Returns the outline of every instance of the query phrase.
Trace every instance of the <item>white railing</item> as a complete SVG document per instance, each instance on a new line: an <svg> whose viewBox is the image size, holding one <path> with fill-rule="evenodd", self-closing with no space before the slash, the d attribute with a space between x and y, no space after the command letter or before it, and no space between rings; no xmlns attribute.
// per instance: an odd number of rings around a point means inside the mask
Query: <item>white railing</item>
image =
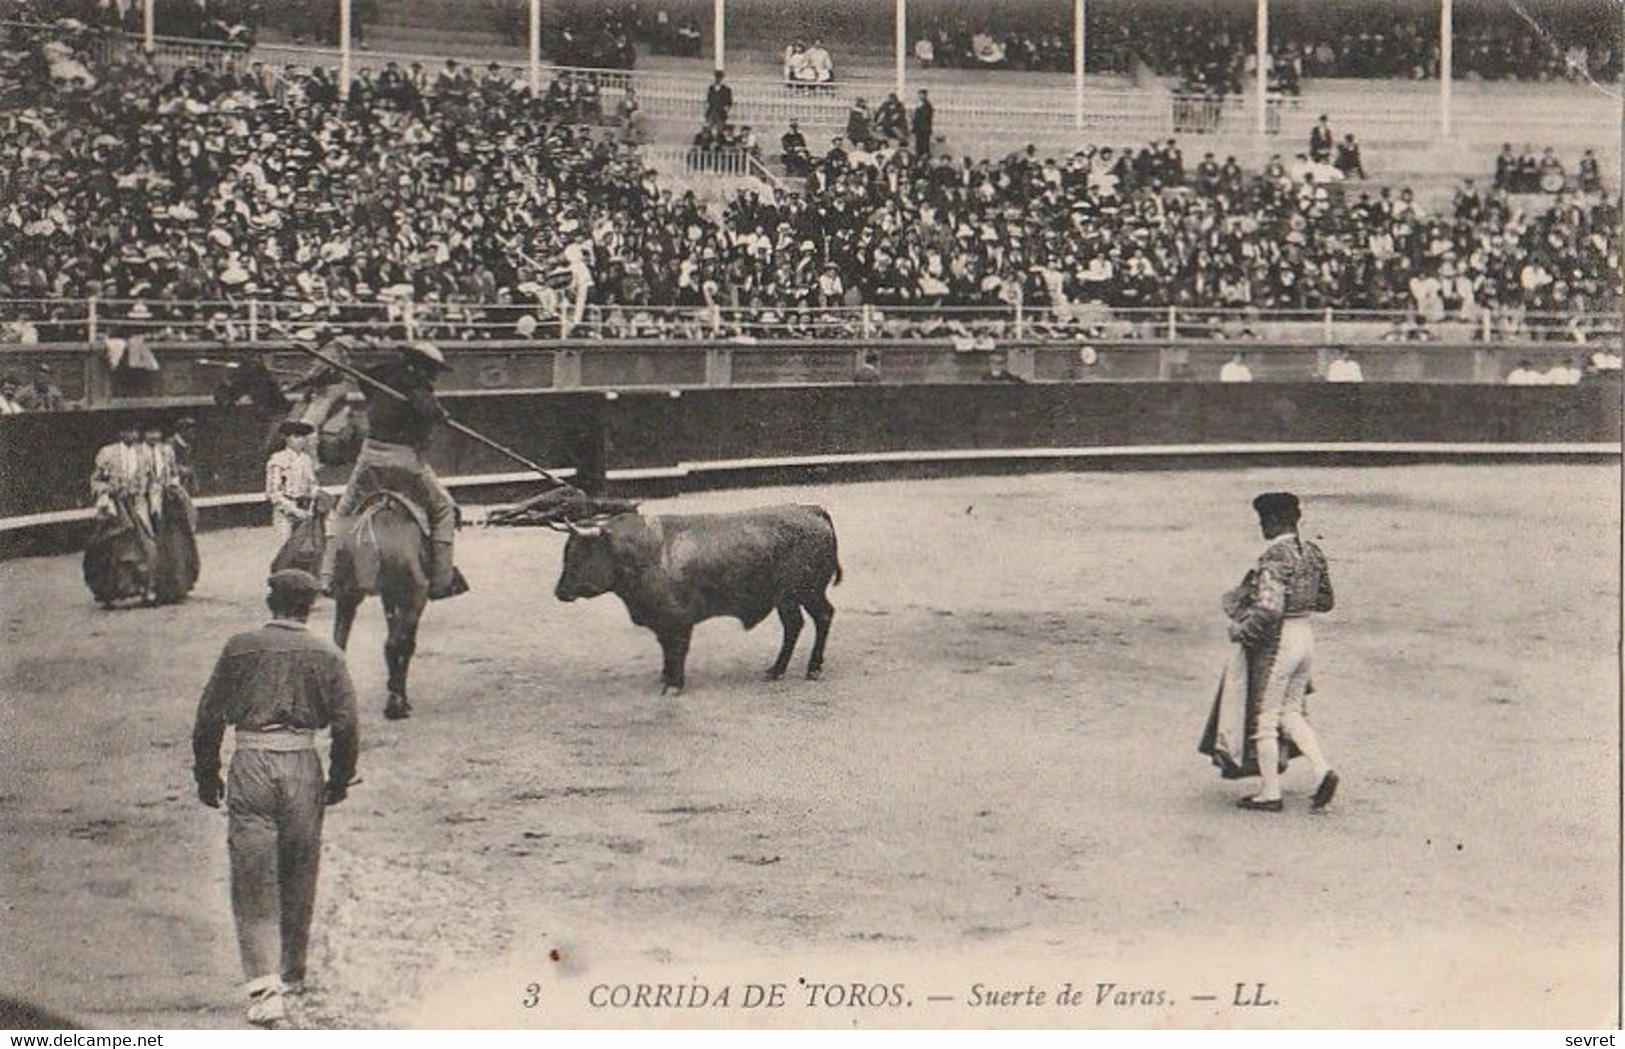
<svg viewBox="0 0 1625 1049"><path fill-rule="evenodd" d="M1620 343L1621 324L1618 312L1543 313L1510 308L1464 310L1424 323L1410 310L1303 309L1299 310L1172 306L1112 308L1094 302L1036 308L1012 302L983 306L788 306L745 309L721 305L673 306L614 306L573 304L565 290L542 290L533 301L516 303L419 302L401 297L384 302L233 300L167 302L127 299L0 298L0 346L143 337L156 341L258 342L334 335L457 340L504 339L871 339L898 338L1058 340L1081 339L1236 340L1257 339L1311 345L1366 344L1395 341Z"/></svg>

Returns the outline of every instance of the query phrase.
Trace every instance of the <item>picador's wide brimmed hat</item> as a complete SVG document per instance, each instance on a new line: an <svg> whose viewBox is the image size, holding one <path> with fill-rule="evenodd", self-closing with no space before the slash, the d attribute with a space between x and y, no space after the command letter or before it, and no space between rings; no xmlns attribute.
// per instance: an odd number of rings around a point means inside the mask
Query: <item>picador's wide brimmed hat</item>
<svg viewBox="0 0 1625 1049"><path fill-rule="evenodd" d="M447 371L451 370L441 350L432 343L421 341L408 343L402 348L402 352L407 358L430 363L439 371Z"/></svg>
<svg viewBox="0 0 1625 1049"><path fill-rule="evenodd" d="M1288 492L1270 492L1261 494L1254 499L1252 504L1259 517L1277 520L1297 521L1301 515L1299 498L1295 494Z"/></svg>

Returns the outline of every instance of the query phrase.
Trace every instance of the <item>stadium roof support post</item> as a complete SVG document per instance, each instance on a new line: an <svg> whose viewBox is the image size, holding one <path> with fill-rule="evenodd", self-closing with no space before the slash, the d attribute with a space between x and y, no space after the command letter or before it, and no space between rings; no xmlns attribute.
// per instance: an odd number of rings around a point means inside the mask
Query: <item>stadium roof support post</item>
<svg viewBox="0 0 1625 1049"><path fill-rule="evenodd" d="M142 7L143 48L149 53L155 51L155 22L154 5L157 0L144 0Z"/></svg>
<svg viewBox="0 0 1625 1049"><path fill-rule="evenodd" d="M1440 123L1441 135L1448 138L1452 133L1451 110L1452 106L1451 97L1453 74L1453 0L1440 0Z"/></svg>
<svg viewBox="0 0 1625 1049"><path fill-rule="evenodd" d="M541 46L541 0L529 0L528 53L528 78L529 90L532 98L539 97L541 90L540 56Z"/></svg>
<svg viewBox="0 0 1625 1049"><path fill-rule="evenodd" d="M1086 67L1086 0L1073 0L1074 101L1074 123L1076 128L1081 130L1084 125L1085 77Z"/></svg>
<svg viewBox="0 0 1625 1049"><path fill-rule="evenodd" d="M1257 0L1255 23L1255 129L1261 137L1267 133L1267 101L1270 60L1269 43L1269 0Z"/></svg>
<svg viewBox="0 0 1625 1049"><path fill-rule="evenodd" d="M907 32L907 0L895 0L895 30L894 34L895 68L895 88L900 99L904 95L906 78Z"/></svg>
<svg viewBox="0 0 1625 1049"><path fill-rule="evenodd" d="M714 69L718 71L725 70L725 0L713 0L713 29Z"/></svg>
<svg viewBox="0 0 1625 1049"><path fill-rule="evenodd" d="M348 100L350 90L351 72L352 27L352 0L339 0L339 74L338 93L341 100Z"/></svg>

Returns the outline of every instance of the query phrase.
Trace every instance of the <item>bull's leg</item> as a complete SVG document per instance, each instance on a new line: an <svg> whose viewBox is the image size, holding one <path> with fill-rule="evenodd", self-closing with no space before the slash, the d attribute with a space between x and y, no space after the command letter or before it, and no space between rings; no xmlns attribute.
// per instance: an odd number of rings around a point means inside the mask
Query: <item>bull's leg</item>
<svg viewBox="0 0 1625 1049"><path fill-rule="evenodd" d="M773 665L767 671L768 680L779 680L786 671L804 623L801 607L792 597L779 603L778 611L783 627L783 639L780 651Z"/></svg>
<svg viewBox="0 0 1625 1049"><path fill-rule="evenodd" d="M357 610L364 596L350 591L341 591L336 595L333 637L334 644L342 650L346 649Z"/></svg>
<svg viewBox="0 0 1625 1049"><path fill-rule="evenodd" d="M816 679L821 675L826 645L835 610L824 593L820 592L803 602L813 619L815 628L815 640L808 662L806 675L809 680Z"/></svg>
<svg viewBox="0 0 1625 1049"><path fill-rule="evenodd" d="M684 687L686 658L690 642L692 630L692 626L682 626L669 629L658 634L663 653L663 680L661 694L681 694Z"/></svg>
<svg viewBox="0 0 1625 1049"><path fill-rule="evenodd" d="M421 603L395 608L389 616L389 632L386 644L386 662L389 674L388 687L389 695L385 711L386 719L397 720L409 717L412 710L407 691L407 681L410 664L415 650L416 636L422 612Z"/></svg>

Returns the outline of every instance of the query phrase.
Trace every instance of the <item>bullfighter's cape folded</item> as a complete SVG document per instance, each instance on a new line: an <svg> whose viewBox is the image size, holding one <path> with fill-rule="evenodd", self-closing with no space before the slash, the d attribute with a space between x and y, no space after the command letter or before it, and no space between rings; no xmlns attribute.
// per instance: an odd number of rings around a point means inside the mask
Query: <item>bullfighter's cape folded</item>
<svg viewBox="0 0 1625 1049"><path fill-rule="evenodd" d="M1232 645L1229 659L1221 670L1220 680L1197 751L1209 757L1225 779L1238 779L1259 775L1253 731L1256 724L1260 701L1276 656L1277 646L1273 637L1270 643L1251 649L1239 644ZM1224 595L1223 607L1232 620L1238 620L1251 599L1254 576L1251 571L1241 585ZM1290 759L1299 755L1299 749L1288 739L1281 737L1280 766L1283 772Z"/></svg>

